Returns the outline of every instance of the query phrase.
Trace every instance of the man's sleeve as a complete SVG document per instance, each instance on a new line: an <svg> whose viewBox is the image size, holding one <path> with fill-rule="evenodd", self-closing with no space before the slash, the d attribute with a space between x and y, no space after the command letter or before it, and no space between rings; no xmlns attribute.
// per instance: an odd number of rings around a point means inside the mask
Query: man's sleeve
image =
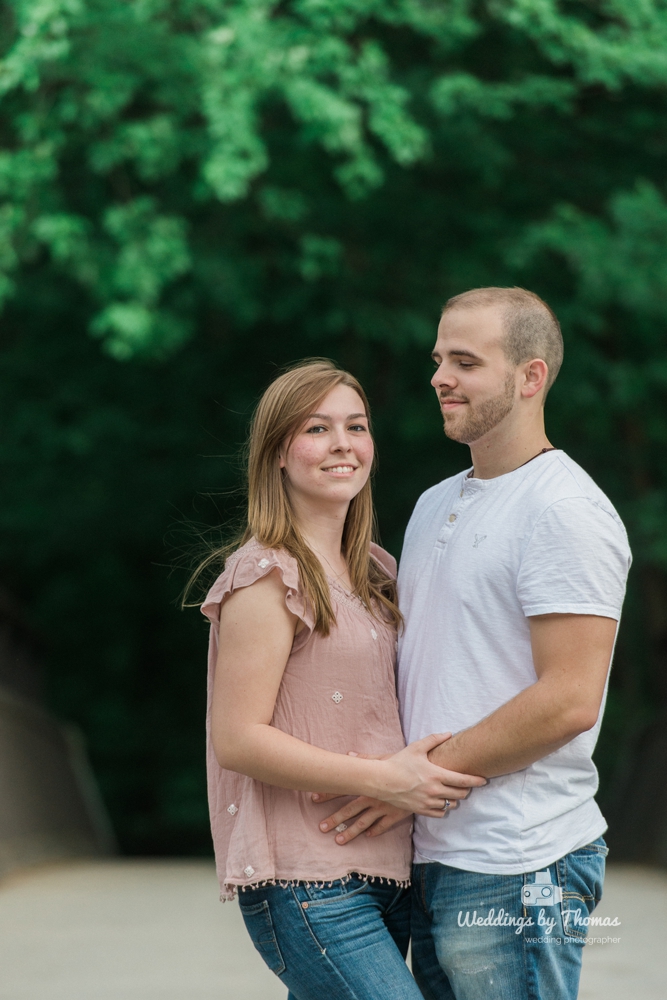
<svg viewBox="0 0 667 1000"><path fill-rule="evenodd" d="M542 514L531 535L522 559L517 581L517 594L525 616L555 613L587 614L619 619L631 557L624 526L616 514L593 500L583 497L560 500L553 504Z"/></svg>

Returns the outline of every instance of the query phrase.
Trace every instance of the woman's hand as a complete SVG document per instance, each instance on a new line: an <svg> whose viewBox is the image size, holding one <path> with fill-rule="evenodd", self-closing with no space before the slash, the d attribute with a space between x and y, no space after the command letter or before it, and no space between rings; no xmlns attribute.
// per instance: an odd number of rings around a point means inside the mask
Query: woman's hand
<svg viewBox="0 0 667 1000"><path fill-rule="evenodd" d="M378 787L374 797L400 810L441 819L446 810L446 800L458 800L467 797L472 787L484 785L487 781L482 777L458 773L433 765L426 757L430 751L450 738L449 734L433 734L415 742L386 760L378 761Z"/></svg>

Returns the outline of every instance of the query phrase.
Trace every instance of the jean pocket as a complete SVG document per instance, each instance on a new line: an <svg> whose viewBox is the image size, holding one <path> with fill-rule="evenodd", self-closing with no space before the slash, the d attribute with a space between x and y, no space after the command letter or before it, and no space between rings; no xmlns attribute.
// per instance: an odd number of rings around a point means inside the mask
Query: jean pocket
<svg viewBox="0 0 667 1000"><path fill-rule="evenodd" d="M275 934L268 901L264 900L258 903L249 905L238 903L247 929L255 948L260 954L271 971L280 976L285 971L285 964Z"/></svg>
<svg viewBox="0 0 667 1000"><path fill-rule="evenodd" d="M297 894L300 903L306 902L311 906L316 906L330 904L347 900L361 893L368 891L369 887L369 881L355 877L345 880L337 880L331 885L318 886L313 884L307 885L301 885L297 887Z"/></svg>
<svg viewBox="0 0 667 1000"><path fill-rule="evenodd" d="M558 877L563 893L562 904L563 926L566 936L584 941L587 935L591 916L602 896L607 848L601 837L599 840L567 855L557 862Z"/></svg>

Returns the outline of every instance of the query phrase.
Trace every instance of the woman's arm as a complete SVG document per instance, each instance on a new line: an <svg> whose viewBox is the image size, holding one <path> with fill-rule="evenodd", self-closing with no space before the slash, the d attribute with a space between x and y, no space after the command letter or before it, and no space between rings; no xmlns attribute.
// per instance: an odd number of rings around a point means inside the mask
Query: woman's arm
<svg viewBox="0 0 667 1000"><path fill-rule="evenodd" d="M441 735L428 737L386 760L366 760L326 751L303 742L270 725L278 692L299 619L285 605L285 587L275 570L250 586L235 591L221 607L219 652L214 681L212 712L212 736L214 751L221 766L273 785L304 791L315 789L325 792L371 796L423 815L442 816L444 798L459 798L467 789L444 785L442 769L428 761L426 753L445 738ZM470 776L470 785L479 780Z"/></svg>

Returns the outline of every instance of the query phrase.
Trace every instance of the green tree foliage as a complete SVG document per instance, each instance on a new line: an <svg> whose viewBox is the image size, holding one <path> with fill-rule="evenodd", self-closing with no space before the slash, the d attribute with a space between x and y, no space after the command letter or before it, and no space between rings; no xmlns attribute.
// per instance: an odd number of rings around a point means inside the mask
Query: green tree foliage
<svg viewBox="0 0 667 1000"><path fill-rule="evenodd" d="M467 463L464 450L444 440L428 384L430 351L439 307L450 294L481 284L522 284L543 294L563 319L567 360L549 401L549 435L582 463L611 495L628 524L637 558L599 757L612 814L643 753L662 754L652 734L666 713L665 654L667 639L667 354L665 350L667 207L665 199L667 4L661 0L25 0L10 0L1 11L0 294L4 307L0 361L1 577L25 602L47 648L52 704L84 727L122 841L129 850L207 850L200 735L205 631L171 605L183 580L164 569L175 522L215 525L238 512L238 452L250 408L278 364L311 354L334 356L361 377L371 392L381 456L378 495L384 540L398 553L405 521L419 491ZM647 791L644 856L651 854L651 796Z"/></svg>

